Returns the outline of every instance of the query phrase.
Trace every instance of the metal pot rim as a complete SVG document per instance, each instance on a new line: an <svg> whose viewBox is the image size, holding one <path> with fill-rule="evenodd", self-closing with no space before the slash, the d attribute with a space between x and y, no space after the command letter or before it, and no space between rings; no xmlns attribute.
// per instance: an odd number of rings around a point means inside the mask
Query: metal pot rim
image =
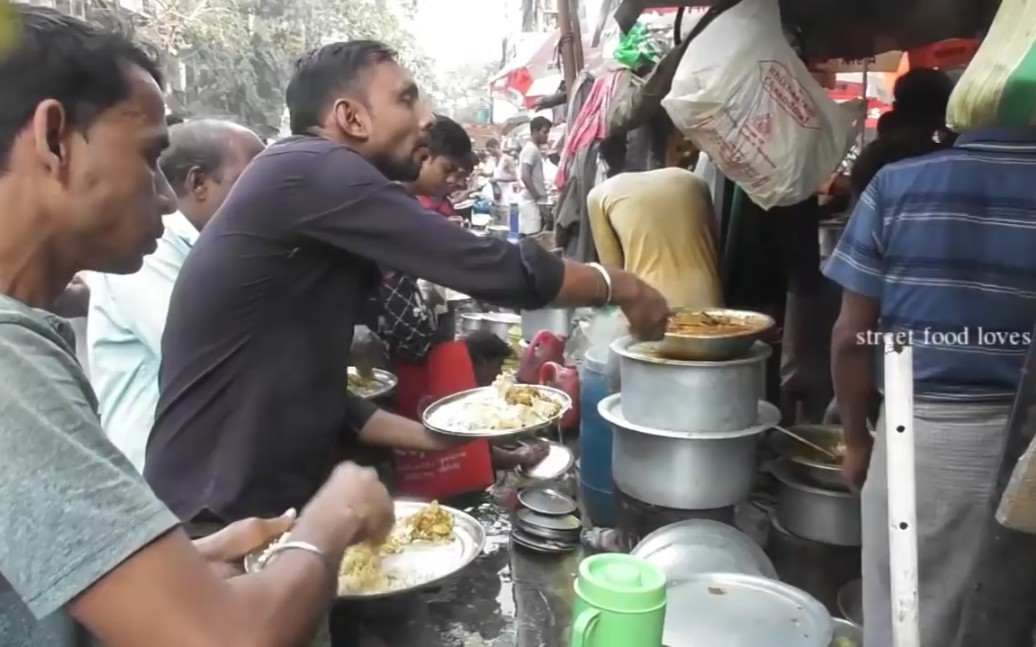
<svg viewBox="0 0 1036 647"><path fill-rule="evenodd" d="M799 442L775 431L775 435L771 436L771 446L783 459L799 465L815 469L834 471L841 471L841 466L812 460L795 454L789 454L781 450L786 446L793 446ZM833 429L842 430L841 425L807 424L802 425L795 425L788 428L792 431L797 432L812 429Z"/></svg>
<svg viewBox="0 0 1036 647"><path fill-rule="evenodd" d="M766 361L772 353L772 349L768 344L758 341L752 345L750 355L746 357L723 361L689 361L669 359L657 356L646 355L632 350L633 346L661 345L661 342L638 342L630 336L624 336L611 344L611 349L623 358L645 363L652 364L678 367L699 368L721 368L760 363Z"/></svg>
<svg viewBox="0 0 1036 647"><path fill-rule="evenodd" d="M520 315L516 314L497 312L492 313L482 313L481 317L483 321L486 321L492 323L502 323L512 325L518 325L521 321Z"/></svg>
<svg viewBox="0 0 1036 647"><path fill-rule="evenodd" d="M796 478L790 469L788 468L787 459L782 458L773 465L771 472L776 479L783 485L792 489L811 494L843 499L858 499L859 495L853 492L832 490L815 487Z"/></svg>
<svg viewBox="0 0 1036 647"><path fill-rule="evenodd" d="M610 425L651 436L685 440L733 440L759 434L779 423L781 413L777 407L764 400L758 402L757 424L745 429L728 432L681 432L656 429L629 422L622 413L621 392L607 396L598 403L598 412Z"/></svg>

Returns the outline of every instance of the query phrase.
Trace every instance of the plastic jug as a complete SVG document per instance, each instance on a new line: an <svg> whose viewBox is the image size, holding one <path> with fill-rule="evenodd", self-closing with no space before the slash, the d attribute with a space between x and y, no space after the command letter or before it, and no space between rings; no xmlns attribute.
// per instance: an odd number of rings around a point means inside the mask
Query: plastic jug
<svg viewBox="0 0 1036 647"><path fill-rule="evenodd" d="M597 554L582 561L576 581L571 647L661 647L666 609L666 579L664 573L656 566L640 558L623 554Z"/></svg>
<svg viewBox="0 0 1036 647"><path fill-rule="evenodd" d="M565 341L550 331L542 330L535 335L520 359L516 377L518 382L524 384L539 384L541 367L547 362L564 363L564 357Z"/></svg>
<svg viewBox="0 0 1036 647"><path fill-rule="evenodd" d="M578 371L574 368L563 366L551 360L542 365L539 376L539 384L552 387L563 391L568 394L572 401L573 406L562 418L560 422L562 430L574 430L578 429L580 418L580 383Z"/></svg>

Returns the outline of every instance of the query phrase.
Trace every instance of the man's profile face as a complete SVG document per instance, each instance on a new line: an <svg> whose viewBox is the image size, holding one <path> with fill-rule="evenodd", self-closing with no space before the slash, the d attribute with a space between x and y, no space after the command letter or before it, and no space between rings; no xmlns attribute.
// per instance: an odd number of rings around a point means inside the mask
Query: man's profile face
<svg viewBox="0 0 1036 647"><path fill-rule="evenodd" d="M418 88L410 76L395 62L387 61L373 65L367 74L367 116L370 125L364 153L390 180L413 182L419 177L423 160L428 157L426 134L435 117L420 99Z"/></svg>
<svg viewBox="0 0 1036 647"><path fill-rule="evenodd" d="M124 69L131 89L128 98L100 113L84 133L70 126L63 108L50 99L38 105L32 124L35 160L22 156L18 163L38 176L44 211L61 249L68 257L60 260L77 268L114 273L132 273L140 268L144 256L154 251L163 231L162 216L175 209L175 195L158 166L159 155L168 142L162 95L155 81L141 68L129 65Z"/></svg>
<svg viewBox="0 0 1036 647"><path fill-rule="evenodd" d="M470 167L466 164L449 156L442 155L428 158L423 162L418 180L414 184L414 190L416 194L432 197L443 197L461 188L466 187L466 180L471 171Z"/></svg>
<svg viewBox="0 0 1036 647"><path fill-rule="evenodd" d="M533 142L538 146L542 146L548 143L550 128L551 127L547 126L533 132L531 138Z"/></svg>

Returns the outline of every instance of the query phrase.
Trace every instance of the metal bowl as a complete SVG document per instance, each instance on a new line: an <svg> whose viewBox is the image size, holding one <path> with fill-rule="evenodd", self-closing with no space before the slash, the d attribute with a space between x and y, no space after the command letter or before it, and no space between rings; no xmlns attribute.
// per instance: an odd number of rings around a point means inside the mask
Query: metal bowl
<svg viewBox="0 0 1036 647"><path fill-rule="evenodd" d="M785 434L775 431L769 437L770 446L785 460L788 470L798 479L807 484L826 489L840 491L850 491L841 472L841 465L818 460L813 450ZM844 434L842 427L835 425L802 425L789 428L791 431L825 448L832 449L843 442Z"/></svg>
<svg viewBox="0 0 1036 647"><path fill-rule="evenodd" d="M832 643L832 647L843 647L837 643L839 639L846 639L851 642L851 647L863 647L864 643L864 636L862 628L849 621L838 618L833 619L834 627L834 635Z"/></svg>
<svg viewBox="0 0 1036 647"><path fill-rule="evenodd" d="M390 372L379 369L373 369L374 376L376 384L365 390L353 394L366 400L374 400L391 394L395 389L398 383L397 377ZM348 372L350 376L359 375L358 368L350 366Z"/></svg>
<svg viewBox="0 0 1036 647"><path fill-rule="evenodd" d="M521 315L510 313L494 312L496 313L483 313L481 316L481 329L492 333L504 341L510 344L511 336L511 328L521 325Z"/></svg>
<svg viewBox="0 0 1036 647"><path fill-rule="evenodd" d="M709 334L677 333L667 332L658 350L664 357L681 360L694 361L725 361L741 357L749 353L755 341L775 325L774 319L764 314L748 311L725 309L682 309L674 311L674 315L699 313L736 320L746 326L747 330L730 333Z"/></svg>

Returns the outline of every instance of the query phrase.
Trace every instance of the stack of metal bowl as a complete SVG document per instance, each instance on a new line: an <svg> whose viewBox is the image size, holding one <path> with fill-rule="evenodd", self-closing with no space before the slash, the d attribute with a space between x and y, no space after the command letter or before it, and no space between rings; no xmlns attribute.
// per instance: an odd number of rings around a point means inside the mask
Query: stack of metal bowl
<svg viewBox="0 0 1036 647"><path fill-rule="evenodd" d="M552 488L532 487L521 491L517 497L521 505L516 514L512 525L511 538L514 544L523 548L537 553L558 555L570 553L579 546L582 526L580 519L576 516L577 508L575 501L566 495Z"/></svg>

